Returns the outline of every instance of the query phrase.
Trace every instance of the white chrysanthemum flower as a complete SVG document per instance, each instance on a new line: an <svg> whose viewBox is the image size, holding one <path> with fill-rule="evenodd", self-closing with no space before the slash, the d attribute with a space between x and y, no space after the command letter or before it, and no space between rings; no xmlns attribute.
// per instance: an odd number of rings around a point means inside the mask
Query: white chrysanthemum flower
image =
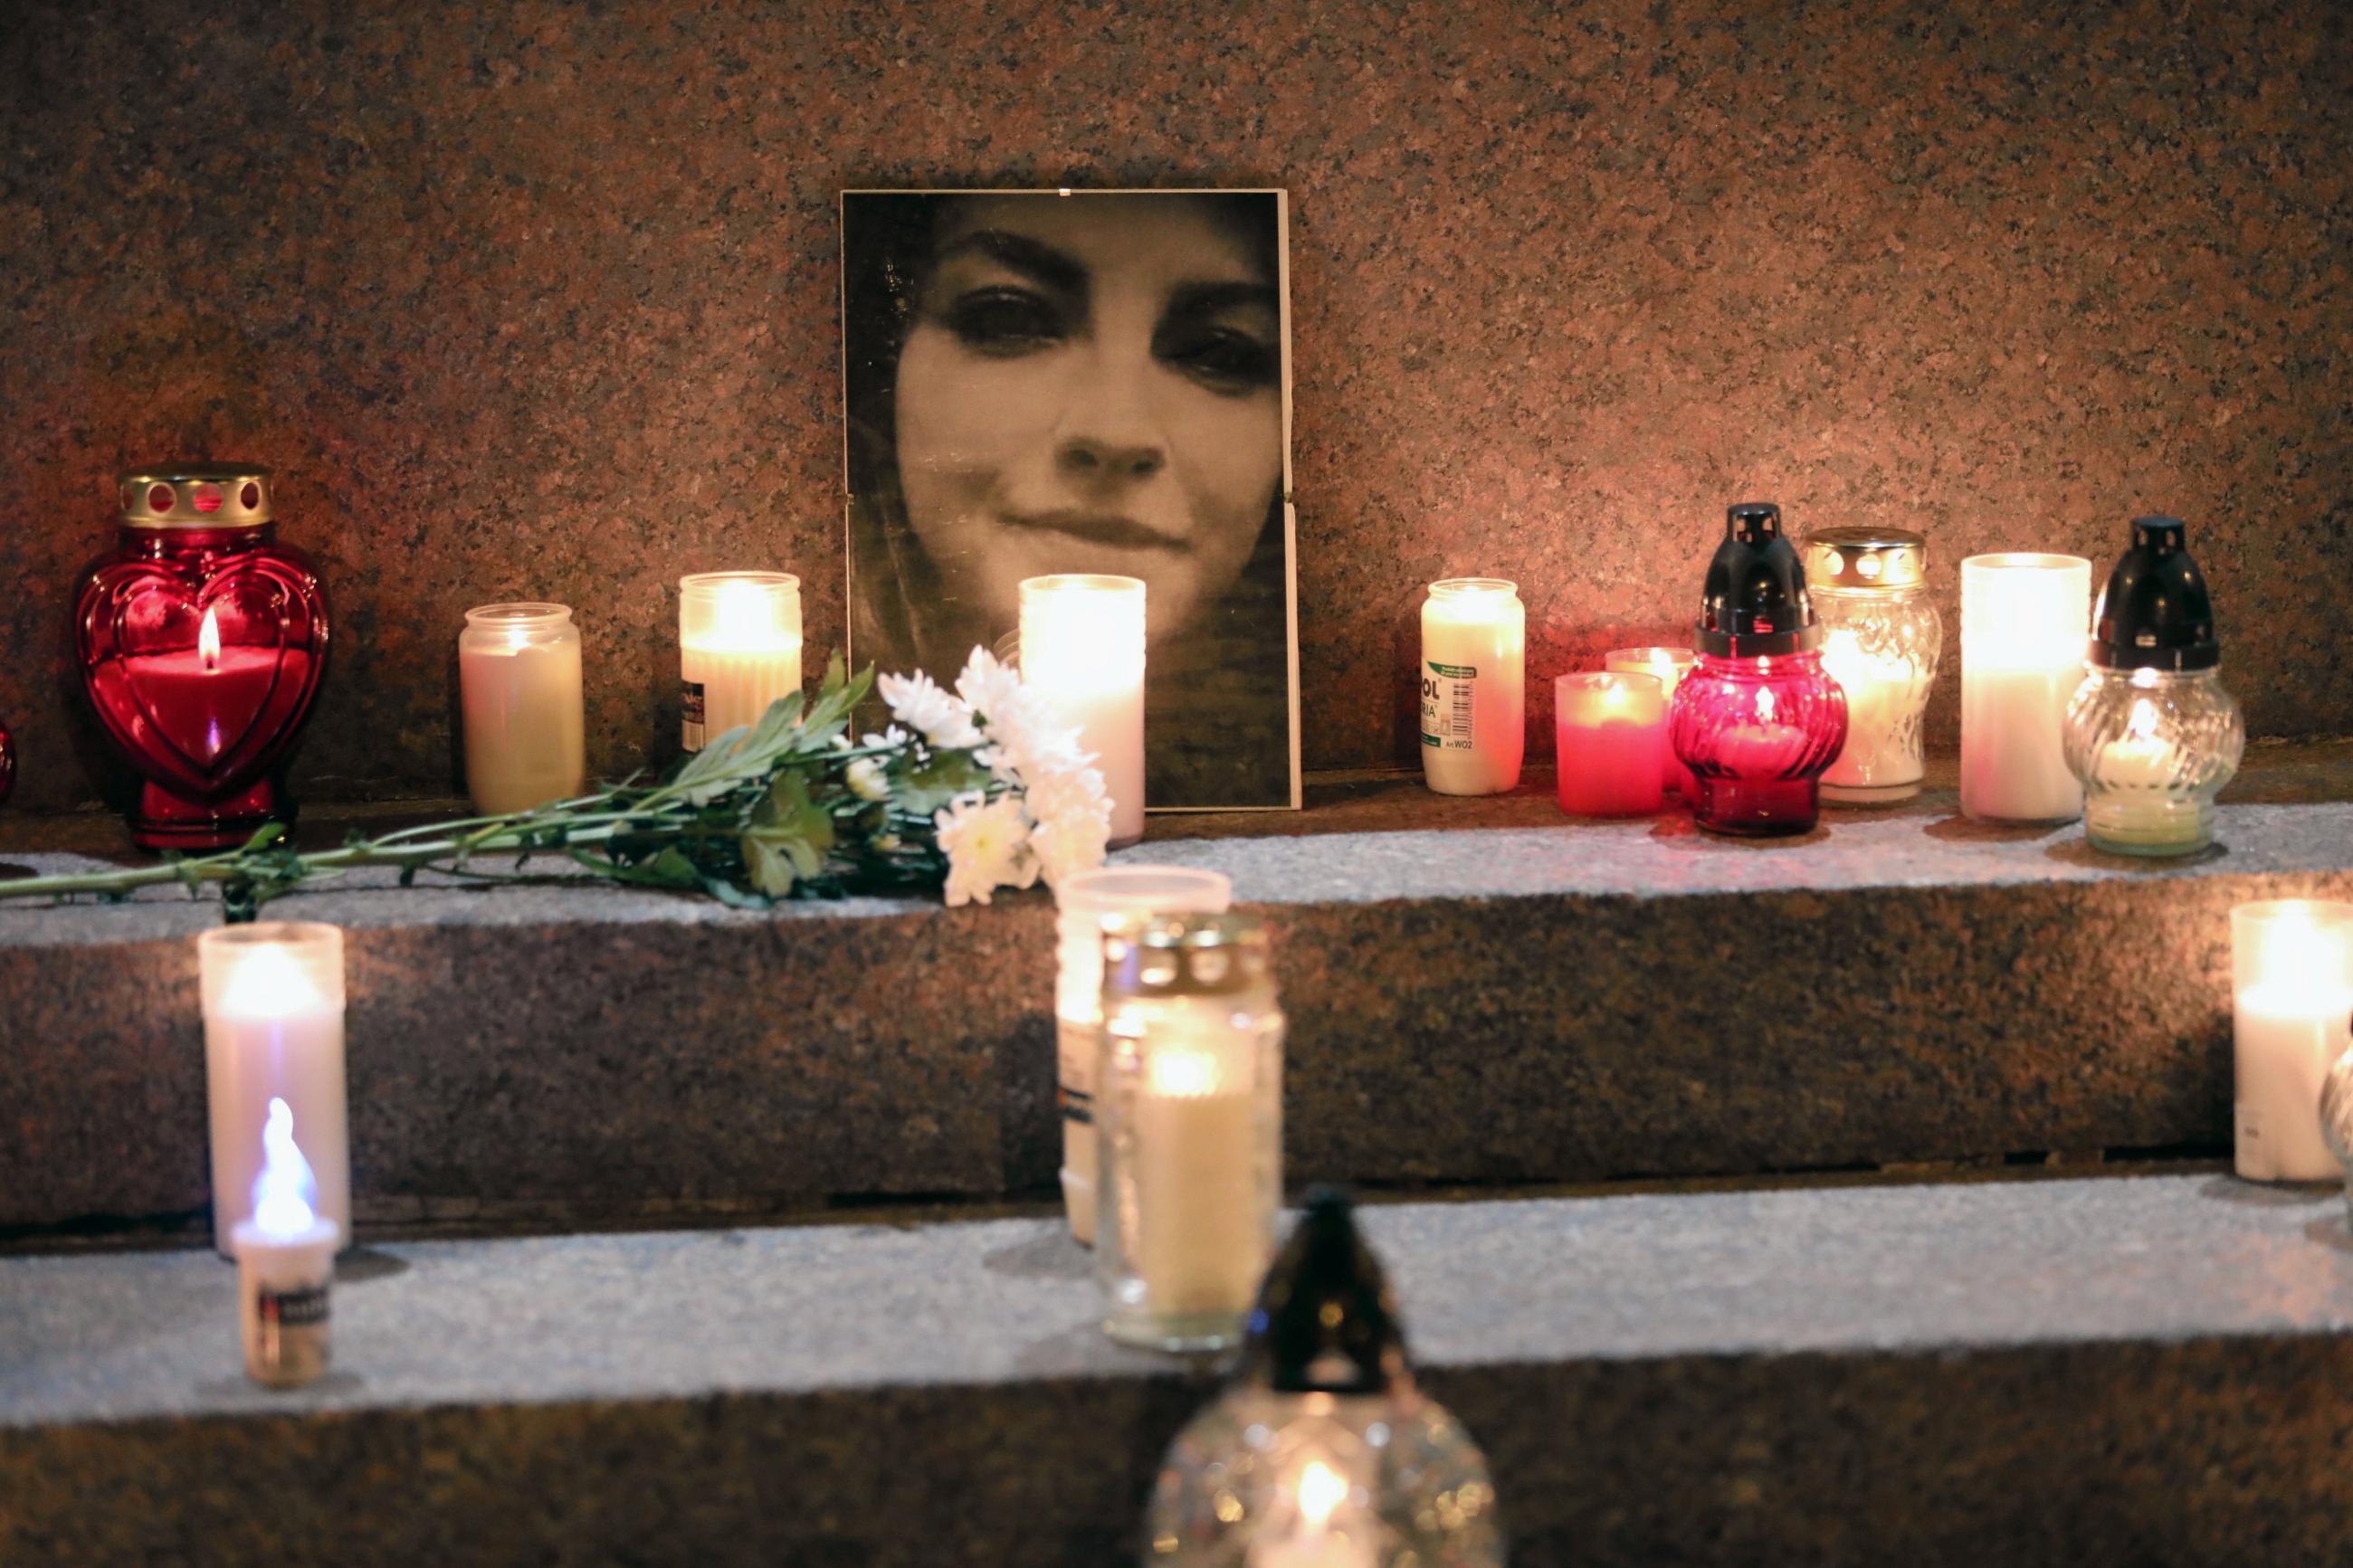
<svg viewBox="0 0 2353 1568"><path fill-rule="evenodd" d="M950 908L974 901L989 903L994 890L1001 887L1028 888L1036 882L1039 868L1029 843L1029 827L1018 795L1006 795L988 802L976 793L962 795L934 817L939 846L950 862L944 900Z"/></svg>
<svg viewBox="0 0 2353 1568"><path fill-rule="evenodd" d="M883 768L876 759L869 757L852 759L845 771L845 782L850 792L860 799L869 802L881 802L890 799L891 790L887 775Z"/></svg>
<svg viewBox="0 0 2353 1568"><path fill-rule="evenodd" d="M1049 770L1031 781L1025 794L1025 806L1036 825L1031 842L1044 879L1050 886L1059 886L1063 876L1098 867L1103 862L1111 827L1112 805L1106 795L1103 775L1093 767L1081 766Z"/></svg>
<svg viewBox="0 0 2353 1568"><path fill-rule="evenodd" d="M876 685L894 718L919 733L932 745L942 748L964 748L980 744L981 736L973 725L971 710L921 672L909 676L881 675Z"/></svg>
<svg viewBox="0 0 2353 1568"><path fill-rule="evenodd" d="M984 721L995 719L1000 709L1008 708L1025 692L1016 668L1000 662L988 650L976 646L955 683L955 690L970 712L979 715Z"/></svg>
<svg viewBox="0 0 2353 1568"><path fill-rule="evenodd" d="M861 738L861 745L870 749L903 747L913 737L897 724L892 724L881 733L870 733Z"/></svg>

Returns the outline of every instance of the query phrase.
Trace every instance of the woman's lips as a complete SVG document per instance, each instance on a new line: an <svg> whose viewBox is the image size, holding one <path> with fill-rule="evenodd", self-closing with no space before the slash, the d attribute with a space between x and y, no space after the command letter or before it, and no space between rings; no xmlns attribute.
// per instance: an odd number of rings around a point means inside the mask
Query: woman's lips
<svg viewBox="0 0 2353 1568"><path fill-rule="evenodd" d="M1122 514L1058 510L1028 514L1000 514L1002 521L1011 527L1059 533L1086 542L1121 550L1155 549L1181 553L1191 548L1183 538L1168 535Z"/></svg>

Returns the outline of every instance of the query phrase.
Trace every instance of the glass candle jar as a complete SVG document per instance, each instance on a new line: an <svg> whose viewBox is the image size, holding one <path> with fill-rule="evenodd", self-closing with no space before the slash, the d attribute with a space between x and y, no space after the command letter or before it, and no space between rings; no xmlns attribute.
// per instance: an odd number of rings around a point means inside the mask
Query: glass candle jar
<svg viewBox="0 0 2353 1568"><path fill-rule="evenodd" d="M1556 798L1563 813L1592 816L1635 816L1657 815L1663 807L1662 757L1666 754L1666 700L1659 679L1644 673L1565 674L1556 679Z"/></svg>
<svg viewBox="0 0 2353 1568"><path fill-rule="evenodd" d="M1145 688L1146 659L1146 584L1134 577L1070 573L1027 579L1019 583L1019 647L1022 680L1064 723L1077 727L1081 749L1094 755L1112 805L1111 844L1115 847L1140 840L1145 826Z"/></svg>
<svg viewBox="0 0 2353 1568"><path fill-rule="evenodd" d="M1096 1261L1108 1304L1105 1331L1121 1342L1171 1351L1215 1351L1235 1342L1274 1243L1281 1183L1281 1047L1283 1026L1269 970L1266 931L1254 916L1191 914L1137 917L1118 923L1104 935L1103 1029L1096 1104L1102 1184Z"/></svg>
<svg viewBox="0 0 2353 1568"><path fill-rule="evenodd" d="M1513 582L1491 578L1455 578L1430 584L1421 614L1420 730L1426 784L1435 793L1472 796L1506 792L1517 785L1525 753L1525 610Z"/></svg>
<svg viewBox="0 0 2353 1568"><path fill-rule="evenodd" d="M1223 873L1174 867L1119 865L1064 876L1055 889L1058 910L1056 1012L1058 1045L1058 1098L1063 1130L1063 1158L1060 1179L1073 1237L1083 1245L1093 1246L1096 1233L1098 1163L1094 1103L1095 1076L1101 1040L1104 920L1109 917L1169 913L1224 913L1230 902L1230 882Z"/></svg>
<svg viewBox="0 0 2353 1568"><path fill-rule="evenodd" d="M2319 1107L2324 1142L2340 1166L2349 1220L2353 1220L2353 1049L2348 1049L2337 1057L2326 1076L2321 1091Z"/></svg>
<svg viewBox="0 0 2353 1568"><path fill-rule="evenodd" d="M1982 821L2039 825L2072 821L2083 813L2083 788L2066 762L2063 727L2070 697L2082 675L2084 637L2089 621L2091 563L2081 556L2031 552L2003 552L1968 557L1961 563L1961 687L1960 797L1964 815Z"/></svg>
<svg viewBox="0 0 2353 1568"><path fill-rule="evenodd" d="M1941 650L1942 621L1925 593L1926 543L1921 534L1894 529L1840 528L1810 533L1800 546L1809 594L1825 633L1820 652L1824 668L1846 695L1848 737L1820 782L1821 797L1835 804L1884 805L1917 795L1926 774L1921 730Z"/></svg>
<svg viewBox="0 0 2353 1568"><path fill-rule="evenodd" d="M689 574L680 581L680 629L681 690L681 744L691 752L732 730L755 724L776 700L801 691L803 633L798 578L789 574L769 571L733 571Z"/></svg>
<svg viewBox="0 0 2353 1568"><path fill-rule="evenodd" d="M491 816L526 811L579 795L586 783L581 636L567 606L544 602L486 605L468 611L458 646L466 779L476 811Z"/></svg>
<svg viewBox="0 0 2353 1568"><path fill-rule="evenodd" d="M1664 699L1671 708L1673 696L1683 679L1695 667L1697 657L1693 649L1664 647L1612 649L1604 655L1603 667L1606 671L1645 674L1660 680ZM1689 774L1670 746L1665 748L1662 760L1663 789L1689 795L1696 792Z"/></svg>
<svg viewBox="0 0 2353 1568"><path fill-rule="evenodd" d="M2135 520L2132 542L2101 594L2082 677L2069 705L2063 738L2066 763L2084 787L2086 836L2095 847L2124 854L2162 858L2196 852L2213 842L2214 797L2236 773L2245 742L2239 706L2219 681L2220 651L2207 585L2186 547L2186 526L2173 518L2151 516Z"/></svg>
<svg viewBox="0 0 2353 1568"><path fill-rule="evenodd" d="M291 816L272 774L293 746L323 677L331 634L325 585L307 556L277 540L268 470L227 467L138 470L121 476L121 525L114 550L83 570L74 597L75 649L85 689L110 737L145 780L130 820L135 843L156 849L207 850L242 843L265 823Z"/></svg>
<svg viewBox="0 0 2353 1568"><path fill-rule="evenodd" d="M2313 1182L2331 1178L2339 1168L2323 1136L2318 1100L2328 1068L2353 1046L2353 903L2300 899L2254 901L2232 910L2233 991L2234 1146L2236 1173L2254 1181Z"/></svg>

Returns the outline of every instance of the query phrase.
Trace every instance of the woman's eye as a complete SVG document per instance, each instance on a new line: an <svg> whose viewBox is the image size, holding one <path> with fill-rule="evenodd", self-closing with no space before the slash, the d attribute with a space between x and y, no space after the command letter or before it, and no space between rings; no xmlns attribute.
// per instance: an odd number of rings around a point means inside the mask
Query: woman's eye
<svg viewBox="0 0 2353 1568"><path fill-rule="evenodd" d="M1163 342L1158 349L1161 357L1216 389L1242 392L1273 384L1279 363L1274 350L1252 335L1229 328L1211 327L1179 334Z"/></svg>
<svg viewBox="0 0 2353 1568"><path fill-rule="evenodd" d="M1000 286L974 290L957 298L946 311L945 323L965 345L980 353L1009 355L1023 353L1060 340L1064 334L1061 319L1050 301L1027 290Z"/></svg>

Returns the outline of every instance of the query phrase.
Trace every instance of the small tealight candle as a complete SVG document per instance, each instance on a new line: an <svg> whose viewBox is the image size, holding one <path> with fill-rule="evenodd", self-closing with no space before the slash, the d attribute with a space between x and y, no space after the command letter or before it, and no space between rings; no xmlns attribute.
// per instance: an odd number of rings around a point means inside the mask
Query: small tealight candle
<svg viewBox="0 0 2353 1568"><path fill-rule="evenodd" d="M1425 782L1431 791L1446 795L1474 795L1508 792L1518 784L1525 752L1525 610L1514 582L1492 578L1454 578L1430 583L1421 612L1420 724Z"/></svg>
<svg viewBox="0 0 2353 1568"><path fill-rule="evenodd" d="M1962 563L1962 710L1960 799L1964 815L1979 820L2041 824L2071 821L2082 814L2084 794L2064 754L2063 730L2068 702L2082 677L2091 604L2090 561L2075 555L2008 552L1968 557Z"/></svg>
<svg viewBox="0 0 2353 1568"><path fill-rule="evenodd" d="M585 784L584 709L581 637L567 605L516 602L468 610L459 654L466 779L475 809L489 816L520 812L579 795Z"/></svg>
<svg viewBox="0 0 2353 1568"><path fill-rule="evenodd" d="M263 1131L271 1102L282 1100L301 1122L317 1178L319 1213L348 1233L350 1223L350 1171L345 1086L343 943L339 927L313 922L260 922L208 929L196 939L206 1049L216 1247L227 1255L236 1225L248 1218L263 1153Z"/></svg>
<svg viewBox="0 0 2353 1568"><path fill-rule="evenodd" d="M1678 685L1697 663L1697 654L1689 647L1648 647L1611 650L1604 655L1604 670L1615 672L1646 674L1658 679L1670 708ZM1695 783L1669 744L1662 757L1662 784L1666 790L1682 792L1688 799L1695 791Z"/></svg>
<svg viewBox="0 0 2353 1568"><path fill-rule="evenodd" d="M1378 1568L1379 1520L1374 1512L1352 1504L1357 1489L1347 1475L1320 1453L1308 1457L1282 1486L1276 1518L1250 1551L1248 1568Z"/></svg>
<svg viewBox="0 0 2353 1568"><path fill-rule="evenodd" d="M2253 1181L2316 1182L2336 1179L2342 1172L2324 1139L2319 1114L2320 1089L2330 1067L2353 1040L2353 903L2286 899L2243 904L2232 909L2235 1166L2238 1175Z"/></svg>
<svg viewBox="0 0 2353 1568"><path fill-rule="evenodd" d="M1023 682L1065 722L1078 728L1080 749L1094 755L1112 805L1111 844L1132 844L1143 837L1145 816L1145 677L1146 658L1146 584L1134 577L1079 574L1027 578L1019 585L1019 666Z"/></svg>
<svg viewBox="0 0 2353 1568"><path fill-rule="evenodd" d="M1667 752L1667 703L1660 679L1645 674L1607 672L1561 675L1555 682L1558 804L1566 814L1593 816L1640 816L1658 814L1663 806L1662 755Z"/></svg>
<svg viewBox="0 0 2353 1568"><path fill-rule="evenodd" d="M680 622L681 690L681 744L691 752L732 730L755 724L776 700L801 690L803 637L799 582L793 574L769 571L735 571L690 574L680 581Z"/></svg>
<svg viewBox="0 0 2353 1568"><path fill-rule="evenodd" d="M269 1100L262 1137L262 1166L252 1191L252 1217L236 1224L231 1245L238 1267L241 1333L248 1374L270 1386L294 1386L314 1380L326 1370L331 1348L330 1298L335 1252L343 1232L334 1222L319 1217L312 1205L318 1191L313 1172L295 1141L292 1113L284 1099Z"/></svg>

